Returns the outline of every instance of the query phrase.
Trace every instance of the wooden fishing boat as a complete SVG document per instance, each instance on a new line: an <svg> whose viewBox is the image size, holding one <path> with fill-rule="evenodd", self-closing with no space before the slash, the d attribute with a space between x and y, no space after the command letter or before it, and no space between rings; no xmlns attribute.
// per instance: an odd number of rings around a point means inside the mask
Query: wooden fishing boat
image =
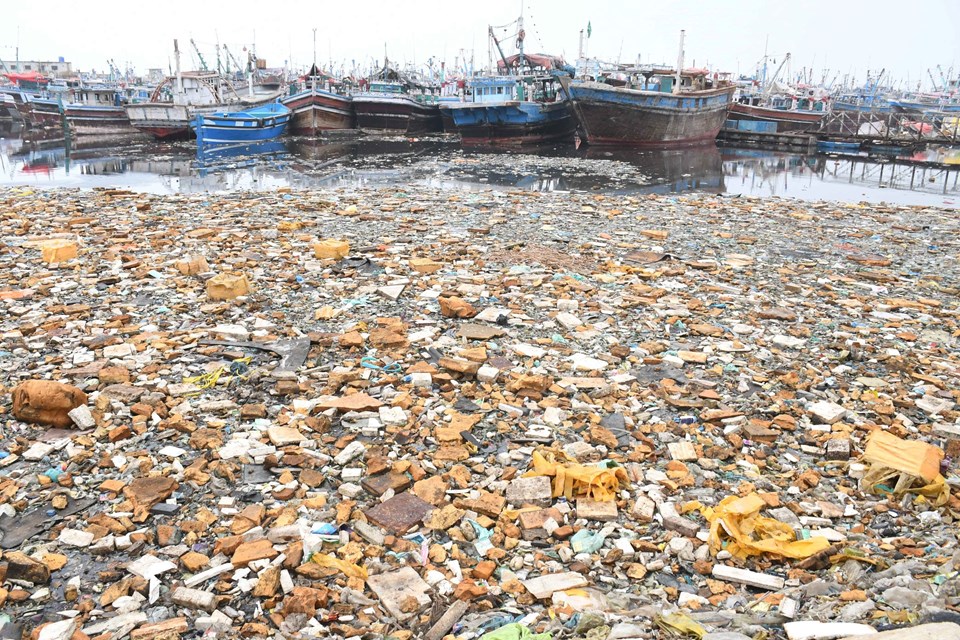
<svg viewBox="0 0 960 640"><path fill-rule="evenodd" d="M372 78L366 81L363 90L353 94L352 98L357 128L370 131L388 131L414 134L440 132L442 128L439 107L439 87L434 87L407 76L387 65Z"/></svg>
<svg viewBox="0 0 960 640"><path fill-rule="evenodd" d="M63 111L62 101L58 98L42 97L28 94L26 100L26 118L29 124L33 127L39 128L50 127L58 127L62 125Z"/></svg>
<svg viewBox="0 0 960 640"><path fill-rule="evenodd" d="M280 92L242 95L215 73L205 72L188 72L168 78L156 88L149 102L124 106L132 126L159 139L186 137L192 136L191 122L199 115L208 115L229 110L238 111L254 108L275 102L280 96Z"/></svg>
<svg viewBox="0 0 960 640"><path fill-rule="evenodd" d="M588 144L604 144L661 147L690 146L714 141L722 126L737 85L704 69L683 69L683 31L681 31L679 53L676 70L653 67L627 69L626 78L609 78L605 81L587 80L571 81L562 75L560 79L573 105L584 138Z"/></svg>
<svg viewBox="0 0 960 640"><path fill-rule="evenodd" d="M313 135L325 130L351 129L356 125L351 97L342 93L342 88L331 77L324 74L314 64L308 73L300 78L300 89L281 99L281 102L292 110L291 131L296 134Z"/></svg>
<svg viewBox="0 0 960 640"><path fill-rule="evenodd" d="M211 114L199 114L191 124L191 128L195 131L199 145L210 144L225 144L248 143L275 139L284 133L291 119L291 109L278 102L238 112L219 112Z"/></svg>
<svg viewBox="0 0 960 640"><path fill-rule="evenodd" d="M242 111L275 102L281 95L280 91L259 93L254 90L252 75L248 73L248 90L243 94L239 93L232 83L215 72L203 71L181 72L178 43L175 39L174 46L177 73L166 78L155 89L148 102L126 105L125 109L132 126L159 139L167 139L192 136L191 124L198 115L211 115L217 112L232 111Z"/></svg>
<svg viewBox="0 0 960 640"><path fill-rule="evenodd" d="M138 129L133 127L124 107L122 94L115 87L91 87L74 90L75 101L69 102L63 105L64 118L68 129L72 135L111 135L137 133Z"/></svg>
<svg viewBox="0 0 960 640"><path fill-rule="evenodd" d="M736 87L723 81L710 81L706 71L694 70L676 74L667 70L650 69L640 73L646 80L641 83L633 82L627 86L614 86L601 82L560 80L565 84L586 142L590 144L603 144L666 147L688 146L714 141L724 122ZM675 93L672 78L679 76L687 84Z"/></svg>
<svg viewBox="0 0 960 640"><path fill-rule="evenodd" d="M537 75L515 76L510 75L471 79L467 83L466 99L461 102L441 102L440 108L446 132L460 134L463 146L508 146L544 143L572 138L577 122L556 77L552 75Z"/></svg>
<svg viewBox="0 0 960 640"><path fill-rule="evenodd" d="M729 108L728 118L732 120L741 120L771 122L777 123L776 132L792 132L816 131L820 126L826 114L823 110L817 111L792 108L780 108L769 106L754 105L737 102L733 102Z"/></svg>
<svg viewBox="0 0 960 640"><path fill-rule="evenodd" d="M20 115L13 97L9 94L0 92L0 121L8 122L19 121L21 120Z"/></svg>

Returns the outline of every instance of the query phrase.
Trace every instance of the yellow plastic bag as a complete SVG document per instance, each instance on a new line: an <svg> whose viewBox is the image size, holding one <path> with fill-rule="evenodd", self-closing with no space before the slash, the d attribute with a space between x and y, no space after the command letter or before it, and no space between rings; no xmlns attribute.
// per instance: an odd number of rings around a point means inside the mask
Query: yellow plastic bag
<svg viewBox="0 0 960 640"><path fill-rule="evenodd" d="M869 435L862 460L872 465L861 480L861 488L876 494L891 494L898 497L906 493L918 494L931 501L936 508L948 503L950 495L949 487L940 472L940 464L944 456L942 449L933 445L919 441L908 441L878 429Z"/></svg>
<svg viewBox="0 0 960 640"><path fill-rule="evenodd" d="M657 616L656 623L661 630L673 635L686 635L693 636L699 639L704 637L707 632L705 628L693 619L678 611Z"/></svg>
<svg viewBox="0 0 960 640"><path fill-rule="evenodd" d="M626 472L622 467L606 468L584 465L573 462L563 453L535 451L532 456L533 470L525 474L525 477L546 476L554 478L552 494L554 498L562 496L568 499L579 497L587 497L599 501L615 501L621 483L630 484Z"/></svg>
<svg viewBox="0 0 960 640"><path fill-rule="evenodd" d="M368 574L365 568L345 561L328 554L315 553L311 556L310 561L319 565L337 569L348 577L353 577L360 578L366 581Z"/></svg>
<svg viewBox="0 0 960 640"><path fill-rule="evenodd" d="M724 549L739 559L762 554L767 554L796 559L809 557L829 547L830 543L824 538L813 538L797 542L794 530L788 525L775 519L761 516L760 511L766 504L759 495L753 493L742 498L731 496L725 498L714 508L706 507L700 511L710 524L709 545L714 555Z"/></svg>
<svg viewBox="0 0 960 640"><path fill-rule="evenodd" d="M897 498L905 493L912 493L920 495L930 500L934 507L940 507L947 503L950 497L950 491L944 477L938 474L932 482L926 483L922 478L894 469L880 465L873 465L861 480L861 487L865 490L875 494L891 494Z"/></svg>

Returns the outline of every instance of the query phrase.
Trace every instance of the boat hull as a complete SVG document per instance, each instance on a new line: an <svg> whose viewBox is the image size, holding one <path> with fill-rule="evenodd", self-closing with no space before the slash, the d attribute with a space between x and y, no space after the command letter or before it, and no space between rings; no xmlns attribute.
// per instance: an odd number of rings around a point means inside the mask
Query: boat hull
<svg viewBox="0 0 960 640"><path fill-rule="evenodd" d="M198 115L191 126L195 129L199 145L247 144L275 139L284 133L292 118L292 111L283 104L274 103L240 112L218 112L211 115Z"/></svg>
<svg viewBox="0 0 960 640"><path fill-rule="evenodd" d="M566 85L586 142L590 144L600 144L654 147L677 147L697 145L714 140L723 124L735 90L734 86L679 94L670 94L613 87L591 82L571 82Z"/></svg>
<svg viewBox="0 0 960 640"><path fill-rule="evenodd" d="M108 107L104 106L66 105L64 109L64 116L71 135L110 135L138 133L138 129L132 126L126 112L122 106Z"/></svg>
<svg viewBox="0 0 960 640"><path fill-rule="evenodd" d="M728 119L735 120L773 122L777 123L777 133L792 132L806 132L818 130L825 116L823 112L788 110L780 110L767 107L756 106L737 103L732 103L729 108Z"/></svg>
<svg viewBox="0 0 960 640"><path fill-rule="evenodd" d="M158 139L193 138L191 123L197 115L211 115L215 113L234 109L239 110L252 108L274 102L277 97L275 93L258 100L205 105L183 105L159 102L150 102L127 105L125 109L131 124L134 128L149 134Z"/></svg>
<svg viewBox="0 0 960 640"><path fill-rule="evenodd" d="M453 133L459 133L463 146L517 146L544 143L572 139L577 123L569 103L564 101L555 103L511 102L496 104L478 104L464 103L441 106L441 112L451 128L446 130Z"/></svg>
<svg viewBox="0 0 960 640"><path fill-rule="evenodd" d="M46 99L33 99L28 103L27 120L31 126L39 128L57 126L62 126L63 120L63 116L60 105L57 101Z"/></svg>
<svg viewBox="0 0 960 640"><path fill-rule="evenodd" d="M320 90L308 90L282 99L282 103L293 111L290 127L294 134L315 135L322 131L354 128L355 124L352 101L349 97L343 96Z"/></svg>
<svg viewBox="0 0 960 640"><path fill-rule="evenodd" d="M887 102L878 101L871 103L859 104L843 101L835 101L832 106L832 110L836 112L840 111L867 114L889 114L894 113L893 107Z"/></svg>
<svg viewBox="0 0 960 640"><path fill-rule="evenodd" d="M424 104L407 97L365 96L353 97L353 102L357 128L364 130L402 132L410 134L430 133L442 131L439 104Z"/></svg>

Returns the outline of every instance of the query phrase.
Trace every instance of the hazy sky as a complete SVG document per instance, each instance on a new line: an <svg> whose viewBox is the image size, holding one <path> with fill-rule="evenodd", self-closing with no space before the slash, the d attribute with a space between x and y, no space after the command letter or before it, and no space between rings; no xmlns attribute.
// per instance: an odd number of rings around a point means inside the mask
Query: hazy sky
<svg viewBox="0 0 960 640"><path fill-rule="evenodd" d="M457 55L473 48L478 68L487 58L486 24L507 24L521 13L521 0L457 0L369 0L298 2L288 0L215 2L172 0L145 2L110 0L47 0L41 3L18 0L0 0L0 59L13 60L19 31L20 59L66 59L82 70L105 69L109 57L122 67L129 61L140 73L151 67L168 67L174 37L180 40L185 69L196 65L188 40L193 37L210 65L215 64L215 42L227 43L239 59L243 47L256 41L257 53L272 66L309 64L312 58L312 29L316 27L318 60L367 66L383 59L384 43L392 60L424 62L431 56L452 66ZM792 52L792 71L813 66L817 80L827 68L831 77L852 73L862 80L866 70L886 69L893 78L928 84L927 67L939 80L936 64L960 74L960 0L922 0L906 4L891 0L796 0L792 2L755 0L694 1L650 0L525 0L526 50L562 54L570 62L577 56L579 30L593 24L587 54L616 61L676 62L680 28L686 30L686 65L710 66L731 72L752 73L769 37L769 55L779 63L784 53ZM507 56L514 52L513 40L504 43Z"/></svg>

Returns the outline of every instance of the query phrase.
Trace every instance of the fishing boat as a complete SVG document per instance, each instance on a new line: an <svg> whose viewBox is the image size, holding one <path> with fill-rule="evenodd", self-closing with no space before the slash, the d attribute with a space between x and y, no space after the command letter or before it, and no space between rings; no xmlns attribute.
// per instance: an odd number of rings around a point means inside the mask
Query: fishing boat
<svg viewBox="0 0 960 640"><path fill-rule="evenodd" d="M133 127L124 107L123 93L116 87L85 87L74 91L74 101L63 104L63 116L69 131L72 135L111 135L137 133L138 129Z"/></svg>
<svg viewBox="0 0 960 640"><path fill-rule="evenodd" d="M779 108L772 106L751 105L737 102L730 104L728 118L732 120L745 121L771 122L776 124L776 131L781 133L786 132L803 132L816 131L820 126L826 114L824 110L814 111L804 110L793 108Z"/></svg>
<svg viewBox="0 0 960 640"><path fill-rule="evenodd" d="M498 75L466 79L462 101L442 101L440 108L445 132L460 134L462 145L471 146L536 144L571 138L577 124L565 92L559 81L559 76L565 74L573 77L575 70L564 63L562 58L544 54L528 54L524 52L525 33L522 14L515 22L500 28L508 28L515 23L517 29L516 42L518 53L507 58L493 26L488 27L488 37L500 56L497 66Z"/></svg>
<svg viewBox="0 0 960 640"><path fill-rule="evenodd" d="M126 105L125 109L132 126L159 139L168 139L192 136L191 124L198 115L211 115L217 112L230 111L242 111L275 102L281 95L281 91L256 92L253 84L252 73L248 73L248 89L242 95L230 81L211 71L199 71L181 72L178 44L174 41L176 74L166 78L157 86L148 102Z"/></svg>
<svg viewBox="0 0 960 640"><path fill-rule="evenodd" d="M413 134L440 132L442 128L439 107L440 88L419 81L390 67L388 62L376 75L365 81L361 91L354 93L352 98L357 128L372 131L389 131Z"/></svg>
<svg viewBox="0 0 960 640"><path fill-rule="evenodd" d="M309 73L301 78L302 85L299 91L283 98L281 102L292 110L291 130L296 134L315 135L322 130L349 129L354 127L355 121L351 96L340 94L336 89L336 84L331 77L324 75L314 64Z"/></svg>
<svg viewBox="0 0 960 640"><path fill-rule="evenodd" d="M909 96L905 96L898 99L889 99L890 106L895 113L910 115L960 113L960 103L954 97L945 95L916 94Z"/></svg>
<svg viewBox="0 0 960 640"><path fill-rule="evenodd" d="M15 85L13 86L4 86L0 87L0 95L4 95L4 100L13 120L17 120L23 123L29 124L27 117L29 111L29 107L27 101L27 92Z"/></svg>
<svg viewBox="0 0 960 640"><path fill-rule="evenodd" d="M12 95L5 93L0 93L0 121L8 122L19 121L21 120L19 112L17 109L16 104Z"/></svg>
<svg viewBox="0 0 960 640"><path fill-rule="evenodd" d="M238 112L219 112L211 114L199 114L191 124L191 128L195 131L199 145L216 144L249 143L275 139L284 133L291 119L291 109L278 102L269 104Z"/></svg>
<svg viewBox="0 0 960 640"><path fill-rule="evenodd" d="M714 141L724 122L737 85L701 69L682 70L683 40L681 31L681 52L676 70L653 67L627 69L626 80L617 79L617 87L611 81L573 80L560 76L577 116L582 134L588 144L605 144L662 147L676 147L694 145Z"/></svg>
<svg viewBox="0 0 960 640"><path fill-rule="evenodd" d="M462 144L469 146L503 145L507 146L543 143L572 138L577 122L559 80L561 60L551 56L531 55L523 57L536 67L517 74L472 78L467 81L463 102L441 102L440 108L446 132L460 134ZM509 58L505 60L509 64L515 61Z"/></svg>

